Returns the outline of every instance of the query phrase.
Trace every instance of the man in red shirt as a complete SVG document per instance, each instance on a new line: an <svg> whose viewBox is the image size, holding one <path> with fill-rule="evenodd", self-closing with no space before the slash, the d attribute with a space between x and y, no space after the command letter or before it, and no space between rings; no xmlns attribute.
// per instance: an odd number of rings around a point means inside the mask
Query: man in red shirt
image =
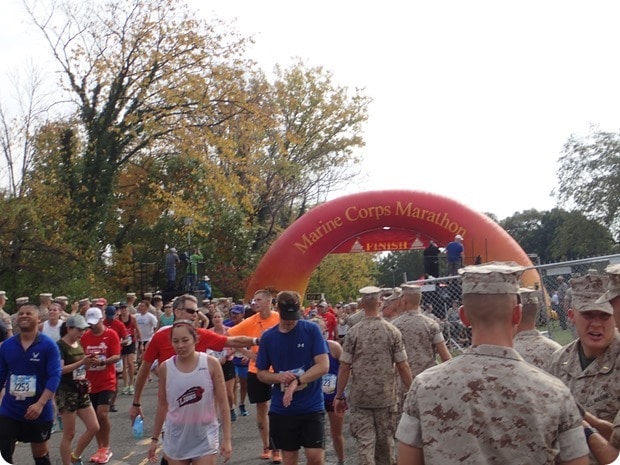
<svg viewBox="0 0 620 465"><path fill-rule="evenodd" d="M328 340L336 340L337 330L337 319L333 312L329 310L328 302L321 301L317 308L318 314L325 322Z"/></svg>
<svg viewBox="0 0 620 465"><path fill-rule="evenodd" d="M103 323L106 327L115 331L119 337L122 346L127 345L127 330L124 324L116 317L117 313L116 307L112 305L108 305L105 310L105 318ZM122 375L123 371L122 358L115 364L115 368L117 377L116 389L110 402L110 412L117 412L115 404L119 386L118 377Z"/></svg>
<svg viewBox="0 0 620 465"><path fill-rule="evenodd" d="M90 458L91 462L103 464L108 463L112 456L110 448L110 422L108 417L111 399L116 389L116 373L115 364L120 358L120 341L116 332L106 327L103 322L103 315L101 309L95 307L87 310L85 318L91 329L85 332L80 341L89 360L86 364L86 378L90 381L91 387L90 398L97 415L100 427L96 435L99 450Z"/></svg>
<svg viewBox="0 0 620 465"><path fill-rule="evenodd" d="M160 328L153 336L144 353L142 362L136 377L133 403L129 413L132 422L139 415L144 418L140 403L142 393L152 366L155 362L161 363L173 356L175 352L171 342L170 333L172 326ZM208 349L216 351L222 351L224 347L242 348L257 345L259 339L245 336L227 337L202 328L197 328L198 338L195 350L204 352ZM199 310L197 300L194 296L186 294L178 297L174 303L175 320L187 320L194 321Z"/></svg>

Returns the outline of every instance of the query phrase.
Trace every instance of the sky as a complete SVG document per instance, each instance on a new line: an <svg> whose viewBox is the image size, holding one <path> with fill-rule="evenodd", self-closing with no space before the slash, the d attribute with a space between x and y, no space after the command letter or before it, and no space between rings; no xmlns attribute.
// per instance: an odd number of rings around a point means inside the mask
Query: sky
<svg viewBox="0 0 620 465"><path fill-rule="evenodd" d="M620 3L609 1L476 1L448 0L440 2L362 2L349 0L302 2L275 0L189 0L205 19L213 16L232 22L239 32L256 40L247 53L268 73L276 63L286 67L300 57L308 66L321 66L332 73L336 85L362 89L372 100L363 135L367 145L355 153L362 159L359 168L362 176L331 197L368 190L401 189L428 191L456 200L476 211L493 213L500 219L527 209L549 210L557 204L551 193L557 185L558 162L563 145L571 134L586 135L592 125L611 132L620 129L620 64L617 59L620 31L616 23L620 10ZM20 0L5 0L8 4L0 20L1 62L19 65L43 48L33 38L19 9Z"/></svg>

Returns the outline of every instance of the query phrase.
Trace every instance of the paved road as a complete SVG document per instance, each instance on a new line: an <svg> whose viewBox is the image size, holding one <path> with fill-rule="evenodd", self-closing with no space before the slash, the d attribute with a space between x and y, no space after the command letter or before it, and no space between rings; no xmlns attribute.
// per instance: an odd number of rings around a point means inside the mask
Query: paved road
<svg viewBox="0 0 620 465"><path fill-rule="evenodd" d="M114 456L108 464L113 465L148 465L147 450L150 443L151 430L156 406L157 381L148 384L142 398L142 406L146 417L145 424L144 439L138 440L133 438L128 412L133 396L118 396L117 403L119 411L115 413L110 413L112 424L111 443ZM253 406L249 406L248 410L250 415L246 417L239 417L237 421L233 423L233 453L229 465L253 464L262 464L267 465L272 462L260 460L259 455L262 448L262 443L258 438L258 434L255 422L255 410ZM28 465L33 463L29 444L18 444L14 457L15 465ZM50 443L50 454L53 465L61 465L58 449L62 433L53 433ZM348 430L348 424L344 424L348 464L353 464L357 462L355 455L355 447ZM329 438L329 431L327 427L326 463L330 465L336 464L336 459ZM96 450L96 443L94 439L83 455L85 462ZM77 435L81 432L79 419ZM217 464L224 463L220 457ZM302 458L301 463L306 463Z"/></svg>

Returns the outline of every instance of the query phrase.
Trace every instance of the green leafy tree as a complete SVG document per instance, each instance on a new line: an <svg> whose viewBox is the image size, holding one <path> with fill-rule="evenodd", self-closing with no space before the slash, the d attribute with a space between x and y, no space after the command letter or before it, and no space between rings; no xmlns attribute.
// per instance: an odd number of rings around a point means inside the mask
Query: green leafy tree
<svg viewBox="0 0 620 465"><path fill-rule="evenodd" d="M534 209L516 213L500 222L501 226L516 240L527 253L537 253L543 263L564 260L569 260L611 253L614 251L614 243L610 231L598 222L588 218L580 212L569 212L556 208L549 211L538 211Z"/></svg>
<svg viewBox="0 0 620 465"><path fill-rule="evenodd" d="M408 281L416 280L422 276L424 272L422 251L406 251L404 252L390 252L380 257L378 261L378 282L381 287L396 287L401 285L406 275Z"/></svg>
<svg viewBox="0 0 620 465"><path fill-rule="evenodd" d="M373 254L359 253L351 253L349 254L333 254L326 257L312 275L307 290L311 293L324 293L327 299L332 303L342 301L346 302L353 301L358 297L360 288L376 283L377 265Z"/></svg>
<svg viewBox="0 0 620 465"><path fill-rule="evenodd" d="M620 205L620 134L616 132L608 132L592 127L586 136L572 135L565 144L559 159L558 180L558 186L555 193L561 205L573 206L589 218L594 219L611 229L614 236L618 237L620 233L619 209Z"/></svg>

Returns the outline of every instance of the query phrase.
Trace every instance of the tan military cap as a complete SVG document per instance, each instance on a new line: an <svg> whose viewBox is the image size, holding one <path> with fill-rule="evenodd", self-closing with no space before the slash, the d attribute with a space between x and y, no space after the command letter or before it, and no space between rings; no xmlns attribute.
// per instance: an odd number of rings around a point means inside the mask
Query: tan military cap
<svg viewBox="0 0 620 465"><path fill-rule="evenodd" d="M519 290L519 279L525 268L514 262L490 262L480 265L473 265L467 266L459 270L462 280L462 294L517 294Z"/></svg>
<svg viewBox="0 0 620 465"><path fill-rule="evenodd" d="M608 275L593 275L589 274L582 277L576 278L571 278L569 282L571 289L571 307L578 312L595 311L600 311L609 314L613 314L613 308L608 301L597 303L598 300L607 288L609 279Z"/></svg>
<svg viewBox="0 0 620 465"><path fill-rule="evenodd" d="M42 298L49 298L51 299L53 295L52 293L43 293L39 294L39 297Z"/></svg>
<svg viewBox="0 0 620 465"><path fill-rule="evenodd" d="M360 295L377 295L381 292L381 288L374 286L366 286L359 290Z"/></svg>
<svg viewBox="0 0 620 465"><path fill-rule="evenodd" d="M395 289L394 287L392 294L386 297L385 301L390 302L400 299L400 298L403 294L402 290L400 287L396 287Z"/></svg>
<svg viewBox="0 0 620 465"><path fill-rule="evenodd" d="M144 298L152 298L153 296L154 295L150 292L147 292L143 294L144 296Z"/></svg>
<svg viewBox="0 0 620 465"><path fill-rule="evenodd" d="M22 305L28 303L29 303L29 297L17 297L15 301L17 305Z"/></svg>
<svg viewBox="0 0 620 465"><path fill-rule="evenodd" d="M63 303L68 303L68 297L66 296L58 296L54 299L56 302Z"/></svg>
<svg viewBox="0 0 620 465"><path fill-rule="evenodd" d="M81 305L86 304L84 303L89 303L90 305L90 298L84 298L82 299L81 299L77 302Z"/></svg>
<svg viewBox="0 0 620 465"><path fill-rule="evenodd" d="M613 265L608 265L605 270L609 279L605 293L596 300L596 303L600 303L609 302L620 295L620 264L615 264Z"/></svg>
<svg viewBox="0 0 620 465"><path fill-rule="evenodd" d="M521 302L522 305L526 305L531 304L538 305L538 291L528 288L519 288L518 292L520 296Z"/></svg>
<svg viewBox="0 0 620 465"><path fill-rule="evenodd" d="M406 295L409 294L421 294L422 290L421 286L413 284L403 284L401 285L402 293Z"/></svg>
<svg viewBox="0 0 620 465"><path fill-rule="evenodd" d="M136 297L136 293L132 292L130 292L126 294L126 297Z"/></svg>
<svg viewBox="0 0 620 465"><path fill-rule="evenodd" d="M0 298L6 298L6 291L0 291Z"/></svg>

